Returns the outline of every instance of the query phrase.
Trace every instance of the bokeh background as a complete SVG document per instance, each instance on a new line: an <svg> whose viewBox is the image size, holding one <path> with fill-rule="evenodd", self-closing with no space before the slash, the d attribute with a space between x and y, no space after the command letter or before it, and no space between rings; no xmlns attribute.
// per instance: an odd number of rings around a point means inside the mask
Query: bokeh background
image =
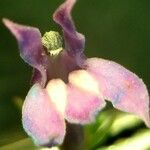
<svg viewBox="0 0 150 150"><path fill-rule="evenodd" d="M147 86L150 92L150 14L150 0L78 0L76 5L73 11L73 15L78 31L82 33L86 36L86 43L85 52L88 57L100 57L116 61L137 74L143 79ZM3 25L1 20L5 17L19 23L37 27L38 27L43 35L45 31L54 30L61 32L61 30L58 25L55 24L52 19L52 15L54 11L63 1L61 0L0 0L0 150L16 149L38 149L33 146L31 141L27 137L22 128L21 121L21 106L24 98L30 87L29 83L30 81L32 69L20 58L17 44L15 39ZM127 140L128 141L125 145L131 144L129 150L133 144L148 140L150 141L150 130L147 129L141 121L127 114L112 110L111 106L101 112L96 123L85 127L87 138L84 144L84 149L88 150L93 149L93 150L100 149L112 149L117 150L117 145L124 145L123 141ZM144 147L140 147L140 150L150 149L150 144ZM122 119L117 127L114 125L118 119ZM113 129L118 129L114 135L111 133ZM147 140L137 139L142 136ZM146 145L146 143L142 143L139 145Z"/></svg>

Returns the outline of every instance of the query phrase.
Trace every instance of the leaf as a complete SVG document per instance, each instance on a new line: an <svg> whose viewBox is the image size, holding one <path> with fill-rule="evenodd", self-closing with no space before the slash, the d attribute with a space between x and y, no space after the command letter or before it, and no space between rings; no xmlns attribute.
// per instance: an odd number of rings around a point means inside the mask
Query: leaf
<svg viewBox="0 0 150 150"><path fill-rule="evenodd" d="M0 150L37 150L37 148L33 145L32 141L28 138L22 140L20 140L14 143L6 145L7 146L0 147Z"/></svg>

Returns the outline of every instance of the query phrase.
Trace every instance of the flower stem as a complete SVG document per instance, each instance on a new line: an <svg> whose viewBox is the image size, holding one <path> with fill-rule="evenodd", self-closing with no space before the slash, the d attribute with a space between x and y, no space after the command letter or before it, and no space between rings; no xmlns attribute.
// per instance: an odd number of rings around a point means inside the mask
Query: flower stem
<svg viewBox="0 0 150 150"><path fill-rule="evenodd" d="M61 146L61 150L81 150L81 149L83 142L84 136L83 131L83 127L80 125L71 124L67 123L66 134L67 132L63 145Z"/></svg>

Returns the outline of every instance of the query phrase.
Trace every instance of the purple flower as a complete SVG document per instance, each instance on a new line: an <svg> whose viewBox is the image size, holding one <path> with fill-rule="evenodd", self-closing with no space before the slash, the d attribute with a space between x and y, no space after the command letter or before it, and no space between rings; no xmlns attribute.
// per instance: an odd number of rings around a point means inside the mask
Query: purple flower
<svg viewBox="0 0 150 150"><path fill-rule="evenodd" d="M149 96L146 87L141 79L133 73L116 63L111 61L99 58L91 58L87 59L83 54L85 39L83 35L77 32L71 17L70 13L76 1L77 0L66 0L56 11L53 16L54 21L62 26L65 44L65 48L62 48L62 43L60 35L56 32L53 31L47 32L42 38L39 30L37 28L25 26L14 23L7 19L3 19L4 23L17 39L20 50L20 54L24 61L34 68L32 80L33 85L27 95L23 106L22 117L23 126L28 135L32 137L37 145L47 145L49 146L62 144L65 136L66 128L65 120L70 123L81 124L85 124L93 122L95 119L97 112L103 109L106 104L105 100L110 101L114 107L120 110L137 115L143 120L148 127L150 127L149 108Z"/></svg>

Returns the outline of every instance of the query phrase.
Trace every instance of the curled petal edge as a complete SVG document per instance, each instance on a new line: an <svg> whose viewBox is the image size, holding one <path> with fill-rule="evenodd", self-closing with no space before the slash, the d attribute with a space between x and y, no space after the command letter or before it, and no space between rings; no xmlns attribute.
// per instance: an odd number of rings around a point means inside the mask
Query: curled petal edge
<svg viewBox="0 0 150 150"><path fill-rule="evenodd" d="M136 75L122 66L112 61L107 60L98 58L90 58L92 59L87 59L86 63L85 61L86 70L96 79L99 84L102 93L105 99L111 101L114 107L122 111L135 114L136 115L142 119L149 128L150 126L149 101L149 97L147 89L143 81Z"/></svg>

